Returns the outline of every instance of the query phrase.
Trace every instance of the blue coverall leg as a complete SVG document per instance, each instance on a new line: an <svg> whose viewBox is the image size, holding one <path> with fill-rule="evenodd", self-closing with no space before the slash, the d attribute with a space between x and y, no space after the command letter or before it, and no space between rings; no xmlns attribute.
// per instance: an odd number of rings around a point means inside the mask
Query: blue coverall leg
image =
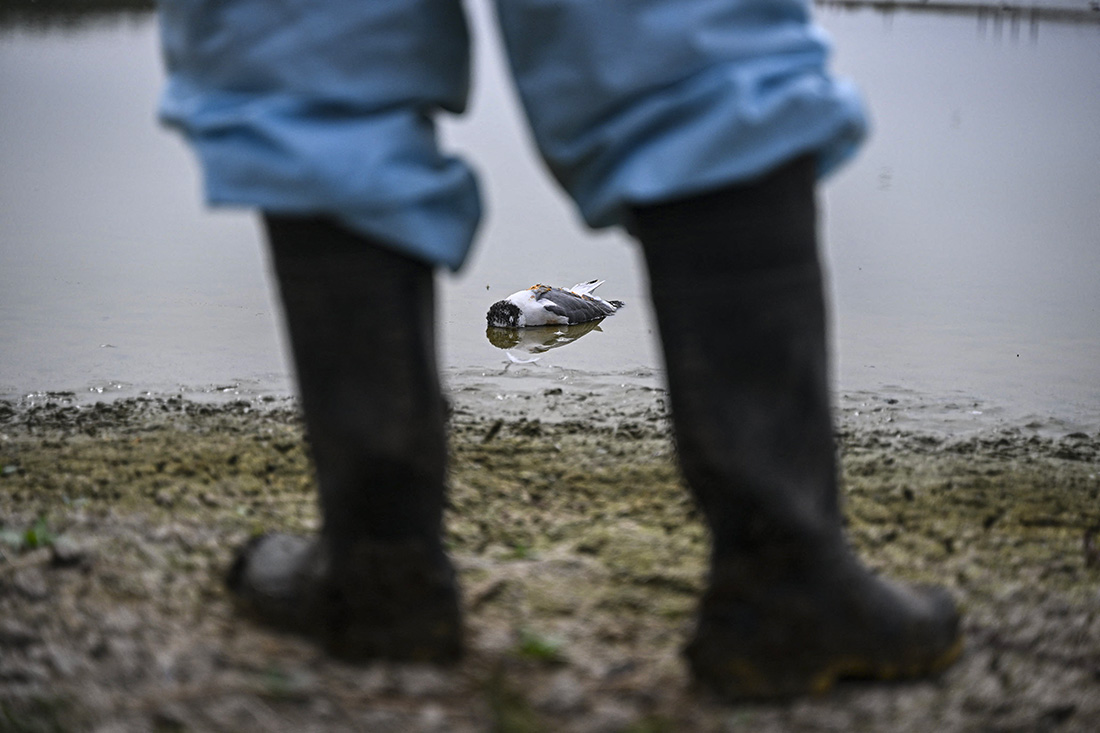
<svg viewBox="0 0 1100 733"><path fill-rule="evenodd" d="M469 86L469 55L466 19L458 0L160 0L160 17L163 51L169 78L159 107L162 120L181 129L201 160L207 201L216 205L248 206L279 213L329 215L420 260L457 269L465 257L481 215L477 187L469 167L438 150L434 119L439 110L459 112L465 108Z"/></svg>
<svg viewBox="0 0 1100 733"><path fill-rule="evenodd" d="M817 160L818 175L827 174L854 152L866 129L860 97L852 85L827 73L828 45L821 30L812 24L806 0L618 0L610 3L585 0L496 0L500 23L516 83L538 146L552 173L574 199L591 227L626 224L628 206L678 198L758 177L797 156L811 153Z"/></svg>

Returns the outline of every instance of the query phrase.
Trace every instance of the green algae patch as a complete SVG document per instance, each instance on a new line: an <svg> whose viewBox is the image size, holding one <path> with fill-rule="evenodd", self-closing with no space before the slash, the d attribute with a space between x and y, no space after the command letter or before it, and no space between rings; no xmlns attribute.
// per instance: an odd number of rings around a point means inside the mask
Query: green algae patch
<svg viewBox="0 0 1100 733"><path fill-rule="evenodd" d="M313 532L319 524L308 446L292 403L203 405L170 397L92 405L0 406L0 536L21 540L0 545L0 699L9 718L21 721L50 699L66 702L49 710L60 728L291 730L806 730L837 729L1085 729L1100 713L1095 688L1100 671L1100 570L1090 558L1088 532L1100 524L1100 436L1037 437L1019 429L958 438L863 429L841 429L842 496L850 541L869 565L889 576L949 586L964 607L968 651L939 681L891 687L847 685L830 696L789 705L725 706L694 694L679 656L705 576L707 534L676 469L666 416L652 404L601 422L536 420L459 410L453 415L446 539L462 581L470 654L457 669L440 670L379 664L353 668L327 659L308 643L268 633L235 617L221 581L236 546L262 531ZM559 406L569 395L545 397Z"/></svg>
<svg viewBox="0 0 1100 733"><path fill-rule="evenodd" d="M843 462L850 535L869 562L906 577L955 585L971 593L992 593L1005 588L1042 582L1042 588L1087 595L1095 591L1098 575L1087 563L1084 541L1089 529L1100 524L1100 466L1093 451L1070 451L1056 441L991 441L997 450L982 450L978 440L915 449L911 440L886 449L847 444Z"/></svg>

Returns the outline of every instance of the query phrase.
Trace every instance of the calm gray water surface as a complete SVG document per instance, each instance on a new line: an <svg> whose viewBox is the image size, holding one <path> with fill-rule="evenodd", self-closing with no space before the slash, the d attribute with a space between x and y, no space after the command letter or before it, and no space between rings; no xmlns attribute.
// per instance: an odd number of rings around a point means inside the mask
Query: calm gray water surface
<svg viewBox="0 0 1100 733"><path fill-rule="evenodd" d="M831 275L837 382L844 410L890 394L930 405L932 421L979 413L1014 423L1036 421L1092 430L1100 428L1100 162L1100 25L1009 23L974 16L819 9L818 16L837 42L836 68L860 82L872 110L875 134L857 160L822 187L824 250ZM0 396L67 390L88 396L181 390L200 397L228 387L230 393L287 393L290 383L262 246L251 214L206 211L199 201L197 168L181 142L156 124L153 113L162 77L152 19L64 32L0 30ZM480 170L489 213L478 248L459 276L440 275L441 357L451 385L485 384L503 390L558 380L611 389L622 383L660 383L660 361L636 249L619 233L586 231L533 155L480 2L471 4L479 34L475 96L470 114L443 122L445 143L470 158ZM595 277L607 279L600 294L628 301L625 309L592 332L527 364L531 353L501 351L486 339L483 314L492 301L537 282L565 285Z"/></svg>

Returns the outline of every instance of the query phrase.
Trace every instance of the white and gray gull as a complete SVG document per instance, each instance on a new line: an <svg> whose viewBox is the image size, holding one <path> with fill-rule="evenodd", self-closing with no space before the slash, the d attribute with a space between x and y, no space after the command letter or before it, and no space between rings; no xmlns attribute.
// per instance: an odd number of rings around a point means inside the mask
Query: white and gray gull
<svg viewBox="0 0 1100 733"><path fill-rule="evenodd" d="M568 289L553 287L540 284L513 294L491 306L487 315L488 326L499 328L518 328L553 325L571 325L600 319L613 314L624 305L622 301L606 300L594 295L593 291L602 284L604 280L592 280L575 285Z"/></svg>

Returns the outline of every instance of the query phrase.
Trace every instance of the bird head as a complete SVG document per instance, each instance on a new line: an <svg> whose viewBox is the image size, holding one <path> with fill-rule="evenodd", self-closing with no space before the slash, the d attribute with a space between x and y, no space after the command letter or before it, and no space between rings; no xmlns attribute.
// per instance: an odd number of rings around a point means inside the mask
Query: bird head
<svg viewBox="0 0 1100 733"><path fill-rule="evenodd" d="M520 308L514 304L506 300L502 300L497 302L490 306L487 316L487 321L489 326L499 328L518 328L522 327L523 314Z"/></svg>

